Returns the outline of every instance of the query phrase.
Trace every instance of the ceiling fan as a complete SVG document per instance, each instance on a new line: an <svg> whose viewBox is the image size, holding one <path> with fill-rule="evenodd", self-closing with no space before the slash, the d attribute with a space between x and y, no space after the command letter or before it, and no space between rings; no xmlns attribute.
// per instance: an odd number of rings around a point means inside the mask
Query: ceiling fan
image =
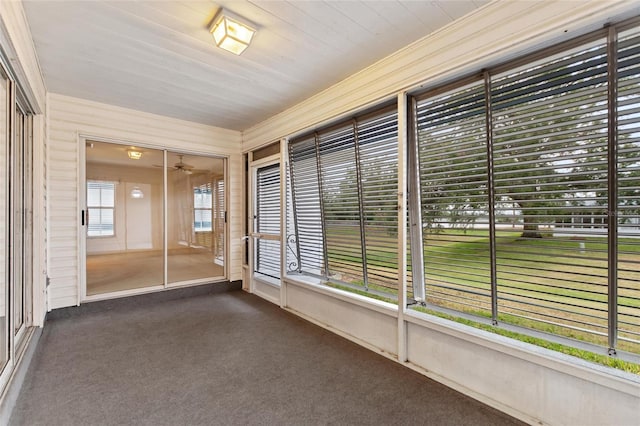
<svg viewBox="0 0 640 426"><path fill-rule="evenodd" d="M184 162L183 159L183 155L178 155L179 161L172 166L169 166L168 169L176 171L179 171L187 175L190 175L196 172L195 167L191 165ZM154 165L154 167L164 167L161 165Z"/></svg>
<svg viewBox="0 0 640 426"><path fill-rule="evenodd" d="M194 166L188 164L183 162L183 155L178 155L179 159L179 161L173 165L173 169L181 172L185 174L192 174L193 172Z"/></svg>

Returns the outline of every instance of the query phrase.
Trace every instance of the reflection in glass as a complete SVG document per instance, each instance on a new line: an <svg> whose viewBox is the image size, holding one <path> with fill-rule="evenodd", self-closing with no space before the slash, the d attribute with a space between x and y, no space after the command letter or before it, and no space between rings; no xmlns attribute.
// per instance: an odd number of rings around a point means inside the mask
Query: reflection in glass
<svg viewBox="0 0 640 426"><path fill-rule="evenodd" d="M16 106L14 125L14 139L11 145L10 154L11 185L10 190L12 207L10 220L12 232L11 278L13 285L13 300L14 332L18 333L24 323L25 277L28 261L30 234L28 218L28 210L29 190L27 186L27 177L29 173L30 160L28 158L29 151L25 133L27 120L25 114Z"/></svg>
<svg viewBox="0 0 640 426"><path fill-rule="evenodd" d="M87 295L92 295L155 286L162 286L164 282L163 239L163 151L150 149L138 149L143 155L138 159L131 159L127 151L129 147L110 143L88 142L86 147L87 213L86 219L87 241L86 275Z"/></svg>
<svg viewBox="0 0 640 426"><path fill-rule="evenodd" d="M175 283L224 276L224 214L225 210L224 193L224 166L223 159L202 156L168 153L168 182L167 189L168 205L167 209L168 271L168 283Z"/></svg>

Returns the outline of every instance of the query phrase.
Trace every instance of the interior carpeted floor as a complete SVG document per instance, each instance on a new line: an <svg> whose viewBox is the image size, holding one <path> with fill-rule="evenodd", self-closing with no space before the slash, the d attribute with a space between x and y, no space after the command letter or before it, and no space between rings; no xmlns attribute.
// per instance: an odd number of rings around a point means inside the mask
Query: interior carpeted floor
<svg viewBox="0 0 640 426"><path fill-rule="evenodd" d="M514 419L291 314L255 296L238 291L163 301L139 299L140 303L106 304L105 309L53 319L47 323L11 419L11 425L332 425L511 425L520 423Z"/></svg>
<svg viewBox="0 0 640 426"><path fill-rule="evenodd" d="M87 295L93 295L149 287L162 286L164 279L164 260L163 253L159 251L150 251L148 252L128 252L109 254L88 255L86 259ZM167 259L168 265L168 283L173 283L208 278L216 279L224 277L224 270L223 266L216 264L212 254L206 250L189 249L172 250Z"/></svg>

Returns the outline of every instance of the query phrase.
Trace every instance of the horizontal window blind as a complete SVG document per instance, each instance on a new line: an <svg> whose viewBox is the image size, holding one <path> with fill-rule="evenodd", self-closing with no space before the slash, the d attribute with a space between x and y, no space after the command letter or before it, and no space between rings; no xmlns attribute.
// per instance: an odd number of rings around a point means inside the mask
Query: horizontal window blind
<svg viewBox="0 0 640 426"><path fill-rule="evenodd" d="M319 276L324 275L324 259L323 248L324 244L321 203L321 193L316 152L315 135L311 135L302 140L289 144L290 174L292 189L292 202L294 221L294 225L297 243L297 256L298 262L297 271Z"/></svg>
<svg viewBox="0 0 640 426"><path fill-rule="evenodd" d="M372 287L380 287L397 291L398 275L397 240L398 214L397 204L398 182L398 122L396 110L392 110L386 113L357 121L357 126L363 205L364 224L366 243L365 252L367 260L367 284Z"/></svg>
<svg viewBox="0 0 640 426"><path fill-rule="evenodd" d="M274 164L269 166L258 168L256 174L256 197L255 228L256 232L263 234L280 235L280 171L279 164ZM258 238L256 242L256 261L254 267L255 271L276 278L280 278L280 242L276 240L271 240Z"/></svg>
<svg viewBox="0 0 640 426"><path fill-rule="evenodd" d="M316 275L337 283L360 287L372 293L385 293L397 291L397 113L394 109L386 108L377 112L343 122L291 141L289 151L293 217L298 247L300 252L298 272Z"/></svg>
<svg viewBox="0 0 640 426"><path fill-rule="evenodd" d="M490 252L489 247L489 206L488 201L486 128L485 124L486 108L483 83L479 82L418 101L416 108L417 139L419 156L424 254L424 269L427 301L441 306L477 313L491 312Z"/></svg>
<svg viewBox="0 0 640 426"><path fill-rule="evenodd" d="M344 125L328 131L318 133L319 151L319 159L322 187L322 195L324 199L324 219L328 261L328 278L344 282L364 285L363 256L361 241L360 213L358 180L356 160L356 145L353 123L345 123Z"/></svg>
<svg viewBox="0 0 640 426"><path fill-rule="evenodd" d="M215 196L213 209L216 227L214 235L215 239L214 248L216 261L220 262L224 262L225 238L225 224L226 220L225 216L226 212L225 193L225 182L223 177L214 179Z"/></svg>
<svg viewBox="0 0 640 426"><path fill-rule="evenodd" d="M87 236L91 237L104 236L115 236L114 212L115 204L115 183L102 181L87 181L87 211L88 215L87 228Z"/></svg>
<svg viewBox="0 0 640 426"><path fill-rule="evenodd" d="M512 225L496 229L498 297L499 310L503 321L528 324L532 321L588 331L597 339L598 335L606 336L607 318L607 69L606 46L604 41L495 77L492 81L491 99L493 108L494 164L497 221ZM606 345L606 338L599 342Z"/></svg>
<svg viewBox="0 0 640 426"><path fill-rule="evenodd" d="M618 328L620 343L635 344L636 351L640 351L640 36L636 32L621 35L619 43L618 68L618 160L618 206L617 210L618 236Z"/></svg>
<svg viewBox="0 0 640 426"><path fill-rule="evenodd" d="M614 28L564 48L557 46L545 56L543 51L519 60L512 67L501 65L498 72L484 71L485 79L474 84L468 78L415 96L412 116L417 138L415 148L419 161L419 180L424 258L413 252L412 263L423 260L426 303L489 317L497 321L535 329L636 353L640 352L640 148L640 38L638 28L619 34L617 41L604 37L616 33Z"/></svg>

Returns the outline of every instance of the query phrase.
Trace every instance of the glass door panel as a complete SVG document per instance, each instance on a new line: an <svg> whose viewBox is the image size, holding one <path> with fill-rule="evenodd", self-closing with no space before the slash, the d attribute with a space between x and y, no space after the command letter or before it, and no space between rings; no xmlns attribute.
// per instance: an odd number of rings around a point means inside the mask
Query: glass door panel
<svg viewBox="0 0 640 426"><path fill-rule="evenodd" d="M26 178L28 167L28 153L25 129L26 116L19 107L16 107L14 122L14 137L10 152L11 187L10 185L12 213L10 220L12 233L11 238L12 243L11 264L11 277L13 288L14 333L18 333L24 324L25 278L24 273L29 261L25 257L29 234L26 220L28 192Z"/></svg>
<svg viewBox="0 0 640 426"><path fill-rule="evenodd" d="M164 285L163 211L164 201L164 154L162 150L140 148L101 142L86 142L86 204L85 212L86 246L86 296Z"/></svg>
<svg viewBox="0 0 640 426"><path fill-rule="evenodd" d="M167 265L168 283L173 283L224 277L225 222L224 171L224 159L168 152L167 193Z"/></svg>
<svg viewBox="0 0 640 426"><path fill-rule="evenodd" d="M8 275L8 226L7 228L8 220L8 167L9 133L9 123L10 113L9 107L10 101L9 80L0 68L0 371L4 370L8 360L9 341L8 336L8 283L7 279Z"/></svg>
<svg viewBox="0 0 640 426"><path fill-rule="evenodd" d="M254 232L252 236L255 238L254 253L254 273L265 275L276 279L280 279L280 260L281 256L280 247L280 165L277 163L255 169Z"/></svg>

